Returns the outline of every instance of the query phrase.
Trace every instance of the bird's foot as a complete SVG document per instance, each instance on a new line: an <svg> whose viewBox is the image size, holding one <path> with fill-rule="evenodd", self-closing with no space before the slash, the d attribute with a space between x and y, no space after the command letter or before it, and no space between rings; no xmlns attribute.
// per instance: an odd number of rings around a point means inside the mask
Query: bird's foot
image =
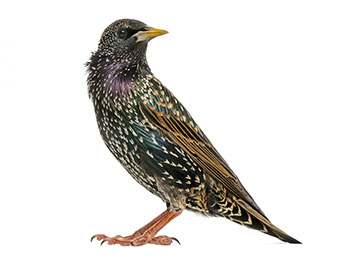
<svg viewBox="0 0 355 260"><path fill-rule="evenodd" d="M111 238L105 235L101 234L94 235L91 239L91 241L96 238L97 240L102 241L101 245L106 242L110 245L117 244L124 246L140 246L146 244L166 245L170 245L173 241L180 242L176 238L172 237L164 236L156 236L157 233L168 223L177 216L181 214L182 210L177 211L168 209L143 227L129 236L124 237L119 235Z"/></svg>
<svg viewBox="0 0 355 260"><path fill-rule="evenodd" d="M114 237L107 237L106 235L100 234L94 235L91 239L91 241L96 238L98 241L102 241L101 245L106 242L110 245L118 244L122 246L140 246L146 244L166 245L170 245L173 241L175 241L180 244L180 243L176 238L172 237L164 236L160 236L152 237L146 234L142 235L138 233L134 233L134 234L129 236L123 237L119 235L118 235Z"/></svg>

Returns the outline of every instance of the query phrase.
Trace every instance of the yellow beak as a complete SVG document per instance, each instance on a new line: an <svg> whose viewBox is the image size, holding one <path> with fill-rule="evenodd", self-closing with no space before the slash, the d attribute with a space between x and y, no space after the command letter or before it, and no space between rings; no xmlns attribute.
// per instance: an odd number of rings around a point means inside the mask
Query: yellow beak
<svg viewBox="0 0 355 260"><path fill-rule="evenodd" d="M155 37L163 35L169 33L165 30L157 29L151 27L147 27L148 30L146 31L140 31L134 35L137 37L137 41L135 42L146 41L155 38Z"/></svg>

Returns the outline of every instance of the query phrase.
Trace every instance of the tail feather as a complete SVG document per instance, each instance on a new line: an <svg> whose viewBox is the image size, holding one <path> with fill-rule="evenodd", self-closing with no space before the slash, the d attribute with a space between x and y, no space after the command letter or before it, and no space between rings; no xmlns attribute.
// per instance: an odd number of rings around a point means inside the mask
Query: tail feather
<svg viewBox="0 0 355 260"><path fill-rule="evenodd" d="M281 240L285 242L296 244L302 244L301 242L295 239L287 234L281 230L274 226L272 227L270 227L270 229L269 234L280 239Z"/></svg>
<svg viewBox="0 0 355 260"><path fill-rule="evenodd" d="M226 216L233 221L243 225L244 226L261 231L262 232L275 237L285 242L297 244L301 244L301 242L297 240L290 236L280 229L275 226L265 217L249 205L243 201L237 199L236 203L239 209L239 214L234 214Z"/></svg>

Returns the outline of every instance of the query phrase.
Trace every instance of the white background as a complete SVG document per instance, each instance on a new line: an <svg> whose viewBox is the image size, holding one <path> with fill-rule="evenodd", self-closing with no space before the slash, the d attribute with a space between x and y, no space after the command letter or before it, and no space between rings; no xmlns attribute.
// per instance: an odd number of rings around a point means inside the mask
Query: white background
<svg viewBox="0 0 355 260"><path fill-rule="evenodd" d="M0 91L0 159L0 204L0 259L143 259L285 259L353 259L354 225L355 124L354 120L355 106L355 65L354 8L353 1L174 1L74 1L2 1L0 5ZM148 61L154 73L185 105L272 222L304 243L300 245L291 245L223 219L205 218L186 211L160 232L165 235L176 236L183 244L164 247L151 245L135 248L105 245L101 247L97 241L90 243L89 238L96 233L128 235L162 212L166 206L134 181L124 170L105 147L99 135L91 102L88 98L84 64L95 49L102 31L112 22L121 18L135 18L155 27L168 30L169 34L153 40L148 47Z"/></svg>

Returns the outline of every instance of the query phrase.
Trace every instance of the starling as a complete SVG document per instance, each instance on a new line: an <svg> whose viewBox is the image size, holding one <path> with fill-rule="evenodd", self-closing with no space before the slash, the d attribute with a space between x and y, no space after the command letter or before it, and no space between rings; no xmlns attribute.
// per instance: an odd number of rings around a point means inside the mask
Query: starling
<svg viewBox="0 0 355 260"><path fill-rule="evenodd" d="M178 100L151 72L146 59L146 52L148 41L156 37L167 33L167 31L153 28L137 20L121 19L108 26L104 31L99 42L97 51L93 53L87 65L88 71L88 92L93 103L99 130L105 144L115 157L135 180L166 203L167 209L160 215L131 235L110 237L100 234L92 236L103 243L138 246L148 244L170 245L176 238L165 236L155 236L161 229L185 209L210 216L223 217L247 227L255 229L289 243L300 243L271 223L243 186L237 177L184 107Z"/></svg>

